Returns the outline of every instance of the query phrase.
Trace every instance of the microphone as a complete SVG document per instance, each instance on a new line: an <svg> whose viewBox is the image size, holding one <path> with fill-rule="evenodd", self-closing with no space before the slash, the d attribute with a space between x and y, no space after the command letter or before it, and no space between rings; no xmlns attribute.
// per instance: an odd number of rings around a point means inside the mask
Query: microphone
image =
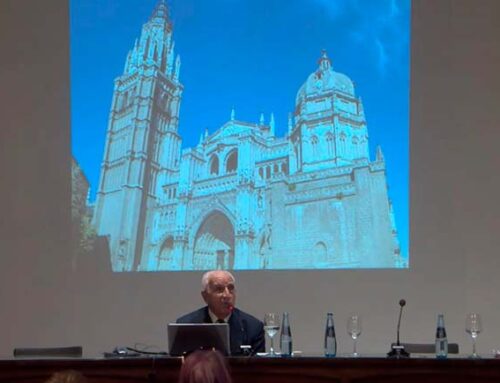
<svg viewBox="0 0 500 383"><path fill-rule="evenodd" d="M410 354L406 351L405 351L404 347L405 346L400 344L400 330L401 320L403 308L406 304L406 302L403 298L399 302L400 308L398 321L397 328L397 340L396 344L392 344L391 347L391 351L387 353L387 356L393 358L406 358L410 356Z"/></svg>
<svg viewBox="0 0 500 383"><path fill-rule="evenodd" d="M400 310L397 327L397 345L400 345L400 328L402 313L403 308L406 304L406 301L403 299L399 300Z"/></svg>
<svg viewBox="0 0 500 383"><path fill-rule="evenodd" d="M243 320L239 315L237 317L238 323L240 327L241 336L242 336L241 340L240 349L241 353L245 356L250 356L254 355L254 351L248 341L247 326L247 322L244 318Z"/></svg>

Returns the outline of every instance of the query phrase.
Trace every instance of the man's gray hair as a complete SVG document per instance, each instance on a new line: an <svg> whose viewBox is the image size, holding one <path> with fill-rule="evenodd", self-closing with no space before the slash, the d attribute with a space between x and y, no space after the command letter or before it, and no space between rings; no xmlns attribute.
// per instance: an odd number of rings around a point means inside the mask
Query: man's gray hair
<svg viewBox="0 0 500 383"><path fill-rule="evenodd" d="M207 291L207 288L214 273L222 272L228 274L231 278L234 284L236 282L235 277L229 271L223 270L212 270L204 273L201 281L202 291Z"/></svg>

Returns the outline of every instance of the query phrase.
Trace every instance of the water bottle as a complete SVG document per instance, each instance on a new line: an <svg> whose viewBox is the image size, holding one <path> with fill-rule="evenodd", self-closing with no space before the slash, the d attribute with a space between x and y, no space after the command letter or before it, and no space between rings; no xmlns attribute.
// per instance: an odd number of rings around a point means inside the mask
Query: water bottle
<svg viewBox="0 0 500 383"><path fill-rule="evenodd" d="M284 357L290 357L292 354L292 338L288 312L284 312L283 315L280 338L281 354Z"/></svg>
<svg viewBox="0 0 500 383"><path fill-rule="evenodd" d="M439 314L438 317L436 334L435 345L435 350L436 358L447 358L448 354L448 344L446 332L444 322L444 318L443 314Z"/></svg>
<svg viewBox="0 0 500 383"><path fill-rule="evenodd" d="M333 317L333 313L328 313L327 316L324 345L325 353L325 357L336 357L337 348L335 332L334 325Z"/></svg>

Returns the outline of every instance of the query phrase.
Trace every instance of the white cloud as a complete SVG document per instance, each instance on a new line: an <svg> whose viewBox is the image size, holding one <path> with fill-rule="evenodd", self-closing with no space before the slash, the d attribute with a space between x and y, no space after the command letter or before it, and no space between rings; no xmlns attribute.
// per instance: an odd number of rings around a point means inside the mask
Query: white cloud
<svg viewBox="0 0 500 383"><path fill-rule="evenodd" d="M375 42L377 50L377 67L382 77L384 77L386 73L388 64L388 57L387 53L386 48L380 39L376 38Z"/></svg>
<svg viewBox="0 0 500 383"><path fill-rule="evenodd" d="M327 12L328 16L334 19L340 18L347 10L348 5L350 0L313 0L317 3L322 6L325 11Z"/></svg>
<svg viewBox="0 0 500 383"><path fill-rule="evenodd" d="M389 71L397 71L400 66L399 58L403 57L403 49L407 48L409 31L402 29L408 27L408 21L401 16L405 16L403 9L409 7L409 0L313 0L321 5L333 22L341 18L348 18L350 21L346 34L350 39L368 54L375 58L378 71L381 77L385 77Z"/></svg>

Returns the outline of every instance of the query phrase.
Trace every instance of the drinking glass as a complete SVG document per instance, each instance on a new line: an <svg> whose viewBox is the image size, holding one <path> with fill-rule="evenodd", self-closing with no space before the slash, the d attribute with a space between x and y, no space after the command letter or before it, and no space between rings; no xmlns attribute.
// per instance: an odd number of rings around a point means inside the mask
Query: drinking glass
<svg viewBox="0 0 500 383"><path fill-rule="evenodd" d="M466 332L471 336L473 344L473 349L471 357L474 358L478 358L479 356L476 351L476 339L478 335L482 330L482 325L480 315L476 313L469 313L466 318Z"/></svg>
<svg viewBox="0 0 500 383"><path fill-rule="evenodd" d="M269 352L269 356L273 357L277 355L274 350L274 336L278 333L280 326L280 321L279 314L275 313L266 313L264 320L264 329L271 341Z"/></svg>
<svg viewBox="0 0 500 383"><path fill-rule="evenodd" d="M353 341L353 351L352 356L355 357L359 356L356 346L357 346L357 338L361 335L362 329L362 325L361 318L360 316L355 314L356 315L352 315L348 318L347 325L347 330L348 334L352 337Z"/></svg>

